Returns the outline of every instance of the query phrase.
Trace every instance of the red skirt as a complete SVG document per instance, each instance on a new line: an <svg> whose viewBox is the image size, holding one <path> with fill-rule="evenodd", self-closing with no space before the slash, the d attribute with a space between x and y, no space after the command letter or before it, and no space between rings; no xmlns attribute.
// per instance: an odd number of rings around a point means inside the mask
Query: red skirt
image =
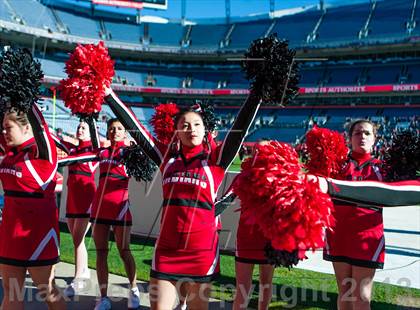
<svg viewBox="0 0 420 310"><path fill-rule="evenodd" d="M219 258L218 234L215 228L196 232L175 232L160 236L156 243L150 276L154 278L172 281L179 281L210 282L220 274Z"/></svg>
<svg viewBox="0 0 420 310"><path fill-rule="evenodd" d="M5 205L3 211L2 223L0 225L0 263L3 264L28 267L35 266L44 266L56 264L59 260L59 241L58 210L54 196L47 198L31 198L13 197L5 196Z"/></svg>
<svg viewBox="0 0 420 310"><path fill-rule="evenodd" d="M99 189L98 189L93 202L90 217L90 222L95 223L108 225L127 226L132 226L132 216L129 207L130 207L130 203L128 199L128 189L117 189L108 193L102 194Z"/></svg>
<svg viewBox="0 0 420 310"><path fill-rule="evenodd" d="M87 177L84 179L79 176L78 180L73 181L69 180L67 184L67 191L66 214L66 218L89 218L91 209L92 202L94 198L96 189L96 185L94 181L91 177Z"/></svg>
<svg viewBox="0 0 420 310"><path fill-rule="evenodd" d="M338 262L344 262L352 265L369 268L377 268L382 269L385 257L385 242L382 213L382 209L372 209L338 205L339 206L335 206L332 213L335 219L335 225L326 234L326 242L324 250L324 259L329 261Z"/></svg>
<svg viewBox="0 0 420 310"><path fill-rule="evenodd" d="M237 233L235 260L239 262L253 264L269 264L265 255L265 246L271 242L264 237L260 229L255 225L247 225L241 215L239 222Z"/></svg>

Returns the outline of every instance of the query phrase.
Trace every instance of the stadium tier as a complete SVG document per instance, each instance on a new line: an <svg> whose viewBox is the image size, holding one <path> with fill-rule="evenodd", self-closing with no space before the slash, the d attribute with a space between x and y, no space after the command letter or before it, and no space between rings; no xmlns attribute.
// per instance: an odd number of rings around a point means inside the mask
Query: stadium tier
<svg viewBox="0 0 420 310"><path fill-rule="evenodd" d="M137 22L129 11L120 9L116 15L93 5L88 1L75 0L40 1L33 0L0 0L0 33L1 45L23 45L33 49L35 55L40 61L46 76L44 94L47 98L53 95L49 89L65 76L64 65L75 42L88 43L104 39L116 61L113 87L125 101L133 104L133 110L141 120L148 121L154 110L146 105L169 101L185 104L198 98L211 100L219 107L217 111L220 121L220 138L231 124L237 112L237 107L229 111L229 106L238 106L247 94L249 85L242 72L239 63L230 59L241 55L253 39L275 33L296 48L298 57L313 57L300 63L300 96L290 104L300 109L267 109L260 113L247 139L252 142L264 137L290 142L299 142L307 129L316 124L343 131L343 124L354 118L369 118L387 126L387 136L394 131L418 126L420 81L420 60L416 40L420 31L416 18L420 5L414 0L387 0L325 8L309 7L280 16L273 14L232 19L230 24L220 20L184 24L170 20L166 23ZM72 132L76 126L77 119L58 101L54 116L50 98L44 100L48 120L63 127L64 131ZM113 113L105 105L100 120L111 118ZM387 46L380 56L375 47ZM198 59L188 58L189 53L202 56ZM101 134L105 136L105 124L101 123ZM141 57L143 51L149 53L145 59ZM385 52L389 46L392 52ZM174 55L168 58L168 51Z"/></svg>
<svg viewBox="0 0 420 310"><path fill-rule="evenodd" d="M231 66L227 68L223 64L217 65L202 65L193 67L186 65L178 65L138 62L135 69L122 60L116 64L115 83L136 86L146 86L178 88L218 89L222 88L229 89L248 89L248 83L239 66ZM306 63L301 66L301 78L300 87L338 86L404 84L420 84L420 60L390 60L378 62L368 61L350 61L315 63ZM50 77L64 77L64 59L50 58L38 55L46 75Z"/></svg>
<svg viewBox="0 0 420 310"><path fill-rule="evenodd" d="M300 47L305 46L310 47L333 46L345 44L355 44L362 45L381 42L402 42L418 34L419 30L411 16L418 16L414 0L389 0L327 8L322 11L310 6L298 13L275 18L263 17L249 21L238 20L229 24L221 23L184 25L178 22L158 23L145 22L140 24L133 23L134 18L128 14L120 16L114 14L113 19L108 18L109 14L102 13L100 8L92 6L90 1L70 0L43 1L31 0L1 0L2 11L0 17L5 21L77 36L136 44L143 44L153 46L169 46L187 48L231 50L246 49L252 39L274 33L289 40L293 46Z"/></svg>

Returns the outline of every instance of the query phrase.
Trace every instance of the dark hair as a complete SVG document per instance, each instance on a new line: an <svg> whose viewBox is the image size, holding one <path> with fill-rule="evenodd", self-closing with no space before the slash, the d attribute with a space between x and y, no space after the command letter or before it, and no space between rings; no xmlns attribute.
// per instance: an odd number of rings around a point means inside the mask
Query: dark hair
<svg viewBox="0 0 420 310"><path fill-rule="evenodd" d="M120 122L121 123L119 119L117 118L112 118L108 120L107 123L107 131L108 131L110 126L114 123L116 122Z"/></svg>
<svg viewBox="0 0 420 310"><path fill-rule="evenodd" d="M373 133L376 138L377 132L377 125L371 121L366 119L360 119L351 123L349 129L349 137L351 138L353 134L354 129L356 125L366 123L371 125L372 127Z"/></svg>
<svg viewBox="0 0 420 310"><path fill-rule="evenodd" d="M106 137L109 141L108 132L109 130L111 125L116 122L117 122L121 123L119 119L117 118L112 118L108 120L107 123L107 128Z"/></svg>
<svg viewBox="0 0 420 310"><path fill-rule="evenodd" d="M29 122L28 118L26 113L15 108L11 108L5 113L3 118L7 116L11 120L15 122L20 126L26 126Z"/></svg>
<svg viewBox="0 0 420 310"><path fill-rule="evenodd" d="M202 114L193 107L195 106L188 106L190 107L186 107L180 108L180 112L176 114L174 118L174 122L175 130L181 118L186 114L191 112L196 114L199 115L203 122L205 129L207 129L204 123L204 120Z"/></svg>

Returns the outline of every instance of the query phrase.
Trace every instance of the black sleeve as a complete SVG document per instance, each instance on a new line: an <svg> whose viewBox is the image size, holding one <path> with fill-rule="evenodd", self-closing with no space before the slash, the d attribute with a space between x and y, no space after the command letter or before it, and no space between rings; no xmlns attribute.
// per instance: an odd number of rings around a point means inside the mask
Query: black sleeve
<svg viewBox="0 0 420 310"><path fill-rule="evenodd" d="M370 205L380 207L409 206L420 205L420 182L415 180L407 182L399 182L389 183L370 181L347 181L327 179L328 185L328 192L334 200L339 201L364 205Z"/></svg>
<svg viewBox="0 0 420 310"><path fill-rule="evenodd" d="M110 94L104 98L106 101L115 115L116 115L118 119L130 134L136 142L142 149L147 156L158 166L162 163L163 157L152 135L148 131L138 120L132 111L120 101L116 94L110 89Z"/></svg>
<svg viewBox="0 0 420 310"><path fill-rule="evenodd" d="M36 158L47 160L52 163L56 163L57 159L57 154L54 141L49 131L48 125L46 123L41 111L38 108L36 104L33 104L31 108L27 114L29 122L31 125L34 137L36 142L38 153Z"/></svg>
<svg viewBox="0 0 420 310"><path fill-rule="evenodd" d="M52 139L53 139L56 146L57 147L61 150L65 152L67 154L71 153L70 152L69 148L67 147L65 142L55 135L53 134L51 134Z"/></svg>
<svg viewBox="0 0 420 310"><path fill-rule="evenodd" d="M237 196L232 191L224 195L220 200L216 201L215 206L215 216L217 216L224 212L233 202Z"/></svg>
<svg viewBox="0 0 420 310"><path fill-rule="evenodd" d="M98 130L97 129L97 124L95 119L91 118L90 118L87 123L88 123L91 140L93 149L97 149L100 147Z"/></svg>
<svg viewBox="0 0 420 310"><path fill-rule="evenodd" d="M260 104L260 99L252 94L247 97L245 102L241 108L236 118L232 127L227 134L221 146L219 153L219 157L217 160L217 165L221 166L226 170L230 165L234 159L241 146L256 115L258 111Z"/></svg>
<svg viewBox="0 0 420 310"><path fill-rule="evenodd" d="M67 157L58 160L58 167L68 166L73 164L80 163L96 161L100 161L99 155L94 153L85 153L83 154L71 155Z"/></svg>
<svg viewBox="0 0 420 310"><path fill-rule="evenodd" d="M215 202L215 216L219 215L227 209L233 202L236 198L237 197L236 195L233 191L234 183L236 182L238 175L232 180L232 181L228 189L223 195L220 199Z"/></svg>

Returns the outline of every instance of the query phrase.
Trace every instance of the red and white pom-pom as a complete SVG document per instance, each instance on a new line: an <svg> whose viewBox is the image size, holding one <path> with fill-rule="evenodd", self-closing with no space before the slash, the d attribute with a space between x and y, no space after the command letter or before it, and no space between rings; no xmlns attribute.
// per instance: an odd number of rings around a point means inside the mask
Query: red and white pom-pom
<svg viewBox="0 0 420 310"><path fill-rule="evenodd" d="M105 87L110 87L114 73L114 62L110 57L107 49L102 41L96 45L92 44L78 45L66 63L66 72L69 77L60 81L59 89L66 106L71 109L72 113L77 114L91 114L99 112L105 96Z"/></svg>
<svg viewBox="0 0 420 310"><path fill-rule="evenodd" d="M266 238L270 239L272 245L275 249L291 252L297 250L299 259L305 259L305 251L310 249L314 250L323 247L324 228L330 228L332 219L330 212L332 202L328 195L320 191L317 183L308 181L302 172L302 168L296 151L288 144L273 141L265 145L258 145L254 156L245 160L242 164L242 170L234 186L234 191L241 200L241 211L249 224L257 224Z"/></svg>
<svg viewBox="0 0 420 310"><path fill-rule="evenodd" d="M309 173L326 177L341 178L342 169L346 162L349 151L343 135L336 131L325 128L320 128L316 126L306 133L306 151L309 158L306 167Z"/></svg>
<svg viewBox="0 0 420 310"><path fill-rule="evenodd" d="M169 103L165 104L161 104L155 107L155 112L150 121L150 123L153 127L156 136L159 141L165 144L168 144L172 142L175 133L175 129L174 118L180 111L178 107L175 103Z"/></svg>

